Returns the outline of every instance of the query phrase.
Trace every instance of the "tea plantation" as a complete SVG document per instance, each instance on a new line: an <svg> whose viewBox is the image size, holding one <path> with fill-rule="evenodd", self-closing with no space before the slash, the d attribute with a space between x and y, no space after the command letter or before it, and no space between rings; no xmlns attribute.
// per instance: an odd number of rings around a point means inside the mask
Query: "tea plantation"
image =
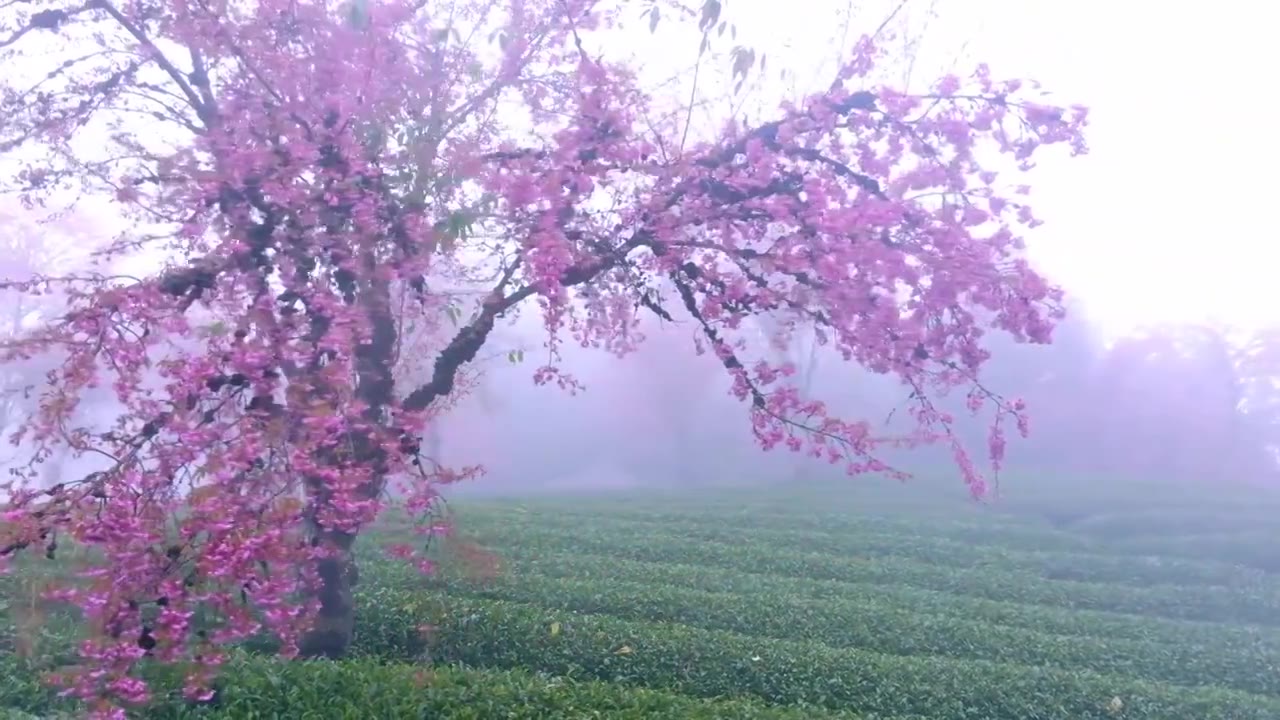
<svg viewBox="0 0 1280 720"><path fill-rule="evenodd" d="M439 548L442 571L431 579L378 553L378 542L404 533L391 522L366 539L358 594L361 611L354 657L341 663L286 663L247 648L226 668L216 706L195 708L165 697L136 715L151 718L848 718L892 720L1280 720L1280 556L1275 555L1280 504L1242 494L1134 493L1124 500L1066 502L1066 495L992 508L935 503L871 502L856 494L738 490L677 498L643 497L466 502L455 506L460 538ZM74 717L78 710L38 684L39 670L70 659L67 620L51 612L33 629L26 595L32 577L5 578L0 653L0 704L13 717ZM496 565L475 560L477 546L494 554Z"/></svg>

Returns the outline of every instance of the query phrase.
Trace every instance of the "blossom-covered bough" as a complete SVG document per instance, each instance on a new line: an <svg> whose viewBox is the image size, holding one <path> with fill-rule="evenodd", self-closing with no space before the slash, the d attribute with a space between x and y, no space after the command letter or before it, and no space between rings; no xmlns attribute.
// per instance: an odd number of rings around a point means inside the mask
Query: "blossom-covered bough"
<svg viewBox="0 0 1280 720"><path fill-rule="evenodd" d="M791 368L756 357L744 321L761 314L811 326L846 359L903 379L921 430L904 442L950 441L949 422L927 398L954 386L969 389L975 407L996 404L991 459L1003 453L1002 419L1022 411L977 383L985 329L1047 343L1061 294L1023 261L1020 228L1037 223L1017 188L1008 192L981 156L1011 155L1024 169L1046 144L1084 153L1085 109L1050 107L1022 97L1021 83L994 81L983 66L969 78L945 77L924 97L862 85L883 54L868 37L858 44L830 91L779 109L775 121L751 127L730 123L713 141L680 148L681 127L652 122L634 69L596 53L594 39L618 25L621 6L594 0L387 0L339 7L319 0L8 0L0 11L0 64L34 68L52 50L49 68L6 74L0 98L0 147L22 164L16 189L32 202L75 190L109 196L137 225L105 250L100 274L36 277L16 285L37 292L56 285L72 302L64 317L7 345L10 358L54 351L65 359L46 387L36 419L15 437L36 464L63 449L102 460L102 470L39 489L19 469L10 484L0 548L4 561L68 540L90 552L88 569L54 596L82 607L88 629L79 666L58 679L102 710L147 699L137 668L146 661L185 665L192 697L205 696L223 646L265 631L281 637L286 654L340 656L352 640L356 534L385 508L391 482L428 534L440 484L477 471L444 469L421 453L419 438L454 396L460 376L501 321L522 310L542 313L551 361L535 371L535 382L573 382L558 366L558 349L566 339L619 354L631 350L643 311L692 322L730 375L763 447L783 444L860 472L883 471L869 423L833 417L787 385ZM430 371L403 392L397 378L403 292L415 300L412 311L441 338ZM75 426L76 397L97 384L111 384L120 408L107 432ZM491 284L469 316L447 312L434 288L442 279ZM109 261L144 252L165 253L170 267L146 279L112 275ZM975 495L986 484L957 442L956 457ZM175 344L211 320L220 329L193 346Z"/></svg>

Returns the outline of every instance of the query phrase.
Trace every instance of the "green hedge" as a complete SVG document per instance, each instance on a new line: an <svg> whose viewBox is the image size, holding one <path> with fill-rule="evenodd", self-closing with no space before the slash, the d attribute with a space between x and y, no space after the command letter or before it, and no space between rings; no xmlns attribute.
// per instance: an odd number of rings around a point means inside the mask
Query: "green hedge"
<svg viewBox="0 0 1280 720"><path fill-rule="evenodd" d="M1280 626L1280 592L1256 588L1174 587L1160 586L1145 588L1097 583L1046 580L1031 573L1006 570L996 567L960 569L890 559L837 557L777 547L692 541L659 534L638 538L602 530L558 531L526 527L488 530L479 538L498 547L536 547L546 552L577 551L639 560L715 566L792 577L837 580L865 584L919 587L961 595L1064 608L1110 611L1176 619Z"/></svg>
<svg viewBox="0 0 1280 720"><path fill-rule="evenodd" d="M1171 537L1143 535L1117 540L1114 544L1117 552L1152 554L1173 554L1193 558L1226 560L1270 573L1272 578L1280 574L1280 555L1275 552L1275 531L1273 527L1265 530L1253 529L1228 533L1176 536Z"/></svg>
<svg viewBox="0 0 1280 720"><path fill-rule="evenodd" d="M507 571L523 576L575 579L615 579L741 595L780 594L809 599L885 604L906 611L978 621L992 625L1028 629L1063 636L1177 643L1240 649L1249 648L1268 654L1280 653L1280 629L1165 619L1102 611L1072 610L961 596L925 589L763 575L735 570L684 564L648 562L582 553L546 553L534 548L502 551ZM383 583L405 587L422 587L422 576L402 563L382 561L367 564Z"/></svg>
<svg viewBox="0 0 1280 720"><path fill-rule="evenodd" d="M1210 646L1062 636L943 616L924 614L888 602L829 598L820 601L798 598L786 591L760 592L740 595L692 590L676 585L633 582L547 579L516 577L495 587L470 589L474 596L533 604L554 609L604 614L627 619L674 622L705 629L726 630L753 636L811 641L831 646L856 648L903 657L924 655L1076 669L1131 676L1184 685L1213 685L1266 694L1280 694L1280 651L1221 643Z"/></svg>
<svg viewBox="0 0 1280 720"><path fill-rule="evenodd" d="M1267 509L1235 507L1223 508L1203 508L1189 504L1143 511L1103 512L1082 520L1072 526L1072 530L1113 540L1137 536L1162 536L1172 540L1182 536L1199 534L1236 533L1242 529L1255 531L1273 526L1276 508Z"/></svg>
<svg viewBox="0 0 1280 720"><path fill-rule="evenodd" d="M29 668L10 652L0 651L0 710L9 710L15 713L37 713L44 714L53 709L69 707L68 703L60 700L54 690L40 682L38 675ZM4 714L0 711L0 718L4 718Z"/></svg>
<svg viewBox="0 0 1280 720"><path fill-rule="evenodd" d="M824 504L788 503L772 507L753 505L728 509L717 506L674 509L642 504L637 507L613 500L588 506L579 503L552 505L533 503L522 506L499 504L462 505L463 522L484 522L489 518L592 525L601 522L645 522L670 526L735 526L772 531L796 531L839 534L876 532L950 540L974 546L992 546L1054 552L1077 552L1126 557L1158 555L1166 559L1201 560L1277 572L1280 566L1275 563L1268 532L1274 514L1252 506L1228 510L1195 509L1196 516L1216 519L1216 524L1198 521L1195 526L1210 534L1187 539L1181 520L1189 513L1185 504L1149 511L1150 501L1139 508L1110 509L1073 525L1071 531L1060 530L1033 518L995 512L972 517L954 511L944 514L843 512ZM1125 535L1115 532L1127 528ZM1141 531L1154 534L1133 535Z"/></svg>
<svg viewBox="0 0 1280 720"><path fill-rule="evenodd" d="M1092 540L1045 526L1024 522L1010 522L999 516L959 520L955 516L881 515L860 513L840 514L819 510L802 514L769 511L755 508L694 510L638 510L624 506L590 512L575 506L560 508L493 506L480 508L463 508L458 515L465 527L475 523L531 523L539 526L560 525L593 527L603 525L617 526L622 523L642 523L670 527L704 526L733 527L780 531L799 531L837 534L884 533L955 541L977 546L1032 547L1046 551L1105 551L1107 547Z"/></svg>
<svg viewBox="0 0 1280 720"><path fill-rule="evenodd" d="M516 603L450 597L445 605L425 594L378 589L360 594L365 611L358 642L365 651L411 657L422 650L423 639L405 629L425 620L435 626L430 652L436 661L495 668L528 668L551 674L653 687L704 698L750 695L778 705L808 703L872 715L892 716L915 715L953 720L1115 720L1107 704L1119 696L1126 720L1218 719L1273 720L1280 716L1280 700L1220 689L1178 687L1086 672L938 658L888 656L859 650L831 648L813 643L766 639L666 623L630 621L609 617L552 610Z"/></svg>
<svg viewBox="0 0 1280 720"><path fill-rule="evenodd" d="M902 486L874 479L860 483L795 482L711 488L664 494L653 490L595 497L525 498L524 505L531 509L558 512L565 508L589 514L617 515L710 513L715 515L748 514L770 523L801 522L813 516L933 516L948 520L974 520L983 524L1049 526L1048 517L1074 516L1070 532L1092 531L1094 525L1113 525L1115 531L1126 532L1127 518L1134 517L1136 526L1179 533L1186 527L1235 529L1240 527L1269 528L1280 509L1280 492L1270 488L1199 483L1177 484L1165 479L1137 485L1128 478L1091 478L1085 487L1078 478L1053 478L1051 473L1028 470L1005 477L1003 497L992 504L971 503L954 477L937 482L919 476ZM494 507L501 503L468 501L467 506Z"/></svg>
<svg viewBox="0 0 1280 720"><path fill-rule="evenodd" d="M620 522L610 517L593 519L555 517L509 518L478 515L464 521L463 530L480 538L495 530L508 531L530 528L591 533L605 531L629 537L645 537L655 534L731 544L763 545L831 554L899 558L955 568L993 567L1033 573L1043 578L1147 586L1155 584L1233 586L1262 589L1280 593L1280 579L1257 570L1228 563L1172 557L1147 558L1130 555L1112 555L1099 548L1088 551L1060 549L1052 552L1011 548L1000 545L865 526L838 530L796 530L698 520L632 521ZM1018 548L1038 548L1037 543L1023 542Z"/></svg>
<svg viewBox="0 0 1280 720"><path fill-rule="evenodd" d="M185 720L197 718L235 718L239 720L368 720L447 718L454 720L592 719L686 718L692 720L818 720L825 719L872 720L852 713L806 707L778 708L750 699L713 700L687 697L657 690L541 676L521 671L475 671L362 661L324 662L296 662L239 656L223 667L216 704L206 707L190 706L178 697L179 680L174 674L170 693L160 692L156 702L135 714L153 720ZM22 698L13 697L10 683L0 686L0 718L38 718L60 709L67 718L76 716L72 704L52 701L47 691L27 686Z"/></svg>

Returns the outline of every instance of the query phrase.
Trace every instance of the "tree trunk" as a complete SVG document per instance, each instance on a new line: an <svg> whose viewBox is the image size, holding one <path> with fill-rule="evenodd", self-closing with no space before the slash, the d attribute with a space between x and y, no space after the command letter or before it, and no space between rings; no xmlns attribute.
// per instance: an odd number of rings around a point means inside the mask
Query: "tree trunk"
<svg viewBox="0 0 1280 720"><path fill-rule="evenodd" d="M358 581L358 572L352 550L356 536L350 533L321 531L315 535L318 540L333 552L333 556L317 561L317 570L321 584L318 595L320 606L312 628L306 633L299 644L300 654L306 658L338 659L346 655L354 637L355 613L354 588Z"/></svg>
<svg viewBox="0 0 1280 720"><path fill-rule="evenodd" d="M317 561L319 611L312 627L301 639L299 649L304 657L337 659L347 654L354 636L355 620L354 587L358 581L358 573L353 551L357 533L332 530L315 523L316 511L328 501L325 487L318 485L312 489L311 540L318 546L328 550L331 555ZM374 428L384 425L384 410L394 403L394 382L392 373L397 332L391 309L390 283L376 276L377 259L368 253L363 259L368 280L359 295L359 301L370 323L371 335L369 341L356 348L355 396L367 406L362 418ZM371 479L358 492L366 499L373 499L381 494L390 471L390 459L383 448L382 439L372 432L353 432L348 435L350 456L356 466L371 471Z"/></svg>

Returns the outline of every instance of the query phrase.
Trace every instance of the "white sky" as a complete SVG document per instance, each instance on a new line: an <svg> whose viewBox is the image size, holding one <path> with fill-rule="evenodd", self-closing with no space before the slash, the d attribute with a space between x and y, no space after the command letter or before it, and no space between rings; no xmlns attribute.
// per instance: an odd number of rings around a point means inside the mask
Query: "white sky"
<svg viewBox="0 0 1280 720"><path fill-rule="evenodd" d="M966 57L955 67L963 76L976 61L991 64L994 75L1037 78L1065 104L1079 102L1092 107L1091 156L1043 164L1033 178L1038 214L1048 222L1032 237L1032 250L1045 268L1082 298L1108 335L1145 323L1215 318L1250 327L1280 318L1280 234L1265 208L1275 200L1280 153L1275 131L1280 125L1280 101L1274 91L1280 48L1274 41L1280 6L1256 0L1161 2L1149 0L939 0L939 17L929 24L914 82L929 82L967 41ZM769 50L771 66L789 57L797 70L829 60L832 47L821 39L841 30L837 18L845 0L730 1L725 12L737 22L743 42ZM859 0L861 30L877 25L891 2ZM815 87L830 81L830 63Z"/></svg>
<svg viewBox="0 0 1280 720"><path fill-rule="evenodd" d="M1280 125L1280 101L1272 91L1280 54L1273 36L1280 10L1274 3L1227 0L1218 3L1084 0L979 0L1002 19L989 22L981 46L990 48L991 62L1040 77L1045 84L1093 106L1092 156L1058 166L1039 180L1047 224L1040 249L1047 262L1094 307L1096 317L1115 331L1135 322L1189 319L1209 315L1249 327L1280 319L1280 233L1264 208L1275 201L1280 153L1274 130Z"/></svg>

